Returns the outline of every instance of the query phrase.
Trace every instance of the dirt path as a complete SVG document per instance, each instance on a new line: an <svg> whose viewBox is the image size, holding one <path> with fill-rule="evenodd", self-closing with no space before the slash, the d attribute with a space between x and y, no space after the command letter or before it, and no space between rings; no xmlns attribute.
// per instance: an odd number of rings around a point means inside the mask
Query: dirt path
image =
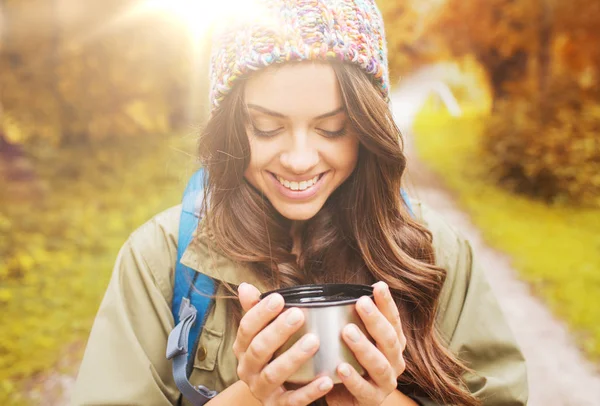
<svg viewBox="0 0 600 406"><path fill-rule="evenodd" d="M416 157L412 143L408 136L407 147L409 158L409 176L412 186L412 194L442 214L469 238L477 255L481 258L481 263L487 264L487 275L527 360L530 391L529 406L600 406L600 377L598 366L592 364L585 359L573 342L565 325L553 317L541 301L532 295L527 285L519 280L510 263L510 258L488 246L477 229L471 222L468 216L457 207L454 197L443 186L439 178L421 162Z"/></svg>

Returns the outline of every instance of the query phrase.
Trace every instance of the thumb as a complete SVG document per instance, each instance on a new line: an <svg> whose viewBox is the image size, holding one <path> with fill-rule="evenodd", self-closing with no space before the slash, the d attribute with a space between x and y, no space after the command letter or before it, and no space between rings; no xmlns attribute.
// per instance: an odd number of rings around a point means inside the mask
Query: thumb
<svg viewBox="0 0 600 406"><path fill-rule="evenodd" d="M240 284L238 288L238 296L244 312L246 312L249 310L260 301L260 291L254 286L250 284L243 282L245 283Z"/></svg>

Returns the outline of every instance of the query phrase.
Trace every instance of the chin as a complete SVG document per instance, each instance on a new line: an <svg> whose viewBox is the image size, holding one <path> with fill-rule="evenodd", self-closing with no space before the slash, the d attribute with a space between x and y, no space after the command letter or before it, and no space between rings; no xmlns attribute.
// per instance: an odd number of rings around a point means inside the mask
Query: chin
<svg viewBox="0 0 600 406"><path fill-rule="evenodd" d="M276 210L283 216L288 219L294 221L303 221L308 220L312 218L318 213L322 206L323 205L316 205L312 204L307 207L299 207L302 205L289 205L287 204L283 206L279 205L275 206Z"/></svg>

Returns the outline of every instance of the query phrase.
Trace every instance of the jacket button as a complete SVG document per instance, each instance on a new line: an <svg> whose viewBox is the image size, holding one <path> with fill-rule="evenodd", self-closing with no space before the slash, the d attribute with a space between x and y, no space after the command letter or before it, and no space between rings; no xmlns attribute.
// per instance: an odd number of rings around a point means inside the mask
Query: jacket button
<svg viewBox="0 0 600 406"><path fill-rule="evenodd" d="M206 359L207 355L207 351L204 345L203 345L199 347L197 353L197 358L199 361L203 361Z"/></svg>

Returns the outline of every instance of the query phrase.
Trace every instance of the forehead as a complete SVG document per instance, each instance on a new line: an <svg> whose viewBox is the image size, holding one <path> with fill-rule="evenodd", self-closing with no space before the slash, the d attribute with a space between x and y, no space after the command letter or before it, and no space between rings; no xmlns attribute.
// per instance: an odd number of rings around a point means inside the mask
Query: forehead
<svg viewBox="0 0 600 406"><path fill-rule="evenodd" d="M258 105L292 118L312 118L336 110L343 105L335 70L327 63L305 63L285 64L267 68L252 75L245 85L244 96L246 103Z"/></svg>

